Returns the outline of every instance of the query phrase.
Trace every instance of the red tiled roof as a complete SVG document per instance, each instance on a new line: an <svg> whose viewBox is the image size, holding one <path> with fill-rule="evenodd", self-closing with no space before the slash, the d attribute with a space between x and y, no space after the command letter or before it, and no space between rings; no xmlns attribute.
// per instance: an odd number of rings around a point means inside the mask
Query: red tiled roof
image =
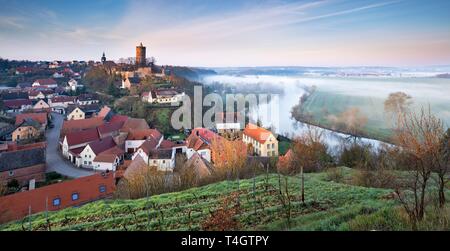
<svg viewBox="0 0 450 251"><path fill-rule="evenodd" d="M77 156L84 150L85 146L81 147L75 148L74 149L70 149L69 152L70 152L74 155Z"/></svg>
<svg viewBox="0 0 450 251"><path fill-rule="evenodd" d="M54 103L70 102L74 102L74 101L76 97L72 96L56 96L51 98L51 102Z"/></svg>
<svg viewBox="0 0 450 251"><path fill-rule="evenodd" d="M102 118L97 117L93 117L93 118L84 119L80 120L72 120L64 121L62 127L61 131L61 135L64 135L71 132L78 131L95 128L103 124L104 123Z"/></svg>
<svg viewBox="0 0 450 251"><path fill-rule="evenodd" d="M41 125L46 124L47 124L47 114L45 113L21 113L23 114L17 114L15 124L16 126L21 124L26 118L30 118L40 123Z"/></svg>
<svg viewBox="0 0 450 251"><path fill-rule="evenodd" d="M112 137L110 136L103 139L98 139L94 141L93 141L88 144L94 153L97 155L103 152L116 146L116 145Z"/></svg>
<svg viewBox="0 0 450 251"><path fill-rule="evenodd" d="M152 151L155 150L158 144L158 142L154 139L150 139L145 141L144 141L139 148L141 148L144 152L148 154Z"/></svg>
<svg viewBox="0 0 450 251"><path fill-rule="evenodd" d="M125 151L117 146L114 147L109 149L101 153L112 154L119 156L124 154L125 152Z"/></svg>
<svg viewBox="0 0 450 251"><path fill-rule="evenodd" d="M194 129L193 129L190 135L186 140L186 144L188 148L191 148L195 150L209 148L209 144L211 144L214 139L219 140L223 139L222 137L208 129L204 128L196 128Z"/></svg>
<svg viewBox="0 0 450 251"><path fill-rule="evenodd" d="M21 108L22 105L32 105L32 101L28 99L16 99L14 100L4 100L4 106L8 108Z"/></svg>
<svg viewBox="0 0 450 251"><path fill-rule="evenodd" d="M198 136L194 134L191 134L186 140L186 144L188 148L191 148L197 151L197 150L202 149L209 148L208 144L205 142Z"/></svg>
<svg viewBox="0 0 450 251"><path fill-rule="evenodd" d="M69 146L81 144L86 143L88 143L99 139L99 137L98 132L96 128L91 128L93 129L87 129L85 130L68 133L66 136L67 140Z"/></svg>
<svg viewBox="0 0 450 251"><path fill-rule="evenodd" d="M48 79L38 79L34 81L34 83L38 82L41 85L53 85L57 84L55 80L54 79L50 79L50 78Z"/></svg>
<svg viewBox="0 0 450 251"><path fill-rule="evenodd" d="M205 140L209 143L210 143L214 140L213 139L221 138L222 137L212 131L206 128L197 128L193 129L191 134L197 134L198 131L198 136L199 136Z"/></svg>
<svg viewBox="0 0 450 251"><path fill-rule="evenodd" d="M120 122L106 123L101 125L97 127L100 134L100 135L104 135L112 132L119 131L122 127L124 123L119 121Z"/></svg>
<svg viewBox="0 0 450 251"><path fill-rule="evenodd" d="M128 119L128 116L123 115L119 115L115 114L117 115L113 115L109 122L112 123L117 122L121 122L125 123Z"/></svg>
<svg viewBox="0 0 450 251"><path fill-rule="evenodd" d="M149 127L145 119L132 118L128 118L124 124L121 131L123 131L130 132L134 130L140 130L149 129Z"/></svg>
<svg viewBox="0 0 450 251"><path fill-rule="evenodd" d="M110 172L108 173L103 173L75 179L54 184L28 191L0 197L0 207L2 212L0 215L0 223L4 223L13 220L18 220L28 215L28 211L31 206L31 213L33 214L44 211L48 208L49 211L54 211L73 206L81 205L96 200L110 197L116 189L115 184L115 173ZM54 206L53 202L55 198L60 198L60 206ZM72 200L72 196L74 193L78 193L78 200ZM105 186L105 192L101 194L100 186Z"/></svg>
<svg viewBox="0 0 450 251"><path fill-rule="evenodd" d="M106 117L111 110L112 109L107 106L104 106L98 113L98 117L104 117L102 118Z"/></svg>
<svg viewBox="0 0 450 251"><path fill-rule="evenodd" d="M159 147L163 149L171 148L177 145L173 142L168 140L163 140L160 145Z"/></svg>
<svg viewBox="0 0 450 251"><path fill-rule="evenodd" d="M130 131L128 135L127 140L143 140L147 139L152 138L158 141L159 143L159 141L162 136L162 135L158 130L154 129L145 129L143 130L134 130Z"/></svg>
<svg viewBox="0 0 450 251"><path fill-rule="evenodd" d="M115 162L117 157L119 157L115 154L105 153L103 152L96 156L93 161L96 162L110 163L114 163Z"/></svg>
<svg viewBox="0 0 450 251"><path fill-rule="evenodd" d="M268 138L268 137L273 134L269 131L263 128L257 126L253 124L249 123L244 130L243 133L244 134L253 139L263 144Z"/></svg>

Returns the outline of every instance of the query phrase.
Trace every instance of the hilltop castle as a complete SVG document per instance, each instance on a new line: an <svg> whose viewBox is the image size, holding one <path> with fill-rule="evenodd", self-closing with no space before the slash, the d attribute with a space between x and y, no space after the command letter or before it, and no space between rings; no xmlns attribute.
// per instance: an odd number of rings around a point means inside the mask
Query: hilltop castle
<svg viewBox="0 0 450 251"><path fill-rule="evenodd" d="M146 48L147 47L143 46L142 41L139 46L136 46L136 66L141 67L145 67L146 65Z"/></svg>

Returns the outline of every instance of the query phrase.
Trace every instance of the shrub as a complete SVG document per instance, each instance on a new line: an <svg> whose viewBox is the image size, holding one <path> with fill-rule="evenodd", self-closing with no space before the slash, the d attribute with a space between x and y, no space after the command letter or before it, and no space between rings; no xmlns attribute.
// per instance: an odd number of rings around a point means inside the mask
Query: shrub
<svg viewBox="0 0 450 251"><path fill-rule="evenodd" d="M364 169L360 169L353 173L352 180L352 184L359 186L379 188L394 188L396 184L396 177L391 171L380 169L373 171Z"/></svg>
<svg viewBox="0 0 450 251"><path fill-rule="evenodd" d="M344 181L344 177L343 170L335 167L331 168L328 168L326 172L327 178L328 181L332 181L340 183Z"/></svg>

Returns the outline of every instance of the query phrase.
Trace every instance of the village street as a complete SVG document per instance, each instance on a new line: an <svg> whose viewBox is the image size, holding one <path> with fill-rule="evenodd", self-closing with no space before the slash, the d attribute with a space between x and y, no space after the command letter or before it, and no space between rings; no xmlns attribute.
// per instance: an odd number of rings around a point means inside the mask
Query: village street
<svg viewBox="0 0 450 251"><path fill-rule="evenodd" d="M59 149L59 136L63 121L63 115L56 113L52 113L52 119L54 128L50 128L46 131L47 145L46 155L47 167L47 172L51 172L54 171L63 175L73 178L88 176L94 174L95 172L74 167L68 160L64 159Z"/></svg>

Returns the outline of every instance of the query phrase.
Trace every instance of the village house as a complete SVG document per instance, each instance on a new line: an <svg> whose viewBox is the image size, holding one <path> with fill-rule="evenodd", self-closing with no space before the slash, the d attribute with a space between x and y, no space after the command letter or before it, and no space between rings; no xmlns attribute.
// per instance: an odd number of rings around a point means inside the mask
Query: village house
<svg viewBox="0 0 450 251"><path fill-rule="evenodd" d="M63 121L63 123L62 127L60 131L60 136L62 137L69 133L74 132L80 131L88 129L96 129L96 128L104 123L103 118L97 117L92 117L94 118L90 118L82 120L69 120Z"/></svg>
<svg viewBox="0 0 450 251"><path fill-rule="evenodd" d="M171 149L161 149L157 148L159 149L152 150L147 153L148 157L148 165L156 167L158 171L161 171L172 172L175 167L175 150Z"/></svg>
<svg viewBox="0 0 450 251"><path fill-rule="evenodd" d="M70 105L67 109L67 120L84 120L85 118L85 112L82 110L81 110L79 106L74 105Z"/></svg>
<svg viewBox="0 0 450 251"><path fill-rule="evenodd" d="M76 82L76 80L72 78L72 79L69 80L67 86L66 85L66 90L75 91L79 88L82 88L83 86L84 85L79 85L77 80Z"/></svg>
<svg viewBox="0 0 450 251"><path fill-rule="evenodd" d="M55 96L55 91L51 89L45 88L40 88L38 89L33 89L29 91L29 95L28 98L33 100L42 99L47 99L51 98Z"/></svg>
<svg viewBox="0 0 450 251"><path fill-rule="evenodd" d="M153 103L165 104L169 104L173 102L178 102L182 101L183 97L185 94L184 92L180 93L173 89L159 89L148 92L145 92L143 95L142 100L146 102Z"/></svg>
<svg viewBox="0 0 450 251"><path fill-rule="evenodd" d="M60 78L64 78L64 74L61 72L54 72L56 73L52 74L52 78L57 78L55 79Z"/></svg>
<svg viewBox="0 0 450 251"><path fill-rule="evenodd" d="M42 99L40 99L35 105L34 103L33 109L38 110L44 110L50 108L50 106Z"/></svg>
<svg viewBox="0 0 450 251"><path fill-rule="evenodd" d="M50 98L48 101L49 105L52 109L53 111L63 114L67 113L66 112L66 107L67 109L68 105L75 104L76 97L70 96L57 96Z"/></svg>
<svg viewBox="0 0 450 251"><path fill-rule="evenodd" d="M150 141L154 142L155 148L159 146L163 140L163 136L158 130L154 129L142 129L140 130L131 130L128 134L127 138L125 142L125 151L129 153L133 153L146 141Z"/></svg>
<svg viewBox="0 0 450 251"><path fill-rule="evenodd" d="M140 78L138 77L127 77L123 79L122 78L122 83L121 88L124 89L129 89L133 86L139 85L140 83Z"/></svg>
<svg viewBox="0 0 450 251"><path fill-rule="evenodd" d="M40 123L35 120L31 118L25 118L22 122L17 125L16 124L16 128L12 133L12 140L19 142L25 140L33 139L37 138L43 133L42 128Z"/></svg>
<svg viewBox="0 0 450 251"><path fill-rule="evenodd" d="M17 150L2 152L0 152L0 184L5 184L13 180L17 180L21 186L28 185L31 180L38 182L45 180L46 160L45 150L46 151L45 146L38 146L32 148Z"/></svg>
<svg viewBox="0 0 450 251"><path fill-rule="evenodd" d="M83 94L79 95L76 101L77 104L80 105L88 105L95 104L99 103L99 100L95 94Z"/></svg>
<svg viewBox="0 0 450 251"><path fill-rule="evenodd" d="M98 140L99 138L98 132L96 128L91 128L93 129L88 129L80 131L76 131L66 134L63 138L62 143L61 141L62 154L74 164L77 164L77 158L82 151L84 150L85 146L91 142Z"/></svg>
<svg viewBox="0 0 450 251"><path fill-rule="evenodd" d="M173 171L175 164L175 149L170 148L168 149L164 149L158 148L159 144L157 140L151 139L147 139L149 140L144 141L141 145L136 151L132 157L133 160L138 157L142 158L148 166L156 167L158 171Z"/></svg>
<svg viewBox="0 0 450 251"><path fill-rule="evenodd" d="M52 88L56 88L57 86L57 82L53 79L49 78L47 79L38 79L33 82L32 86L35 87L41 87Z"/></svg>
<svg viewBox="0 0 450 251"><path fill-rule="evenodd" d="M93 163L95 158L103 152L104 152L112 148L116 147L116 145L112 137L111 136L103 139L98 139L94 141L89 142L83 149L79 154L76 161L76 166L86 168L94 169L99 166L94 166ZM116 157L120 157L120 155Z"/></svg>
<svg viewBox="0 0 450 251"><path fill-rule="evenodd" d="M21 67L17 67L15 73L17 75L21 75L31 73L33 72L33 68L32 67L24 66L19 66Z"/></svg>
<svg viewBox="0 0 450 251"><path fill-rule="evenodd" d="M125 121L123 126L120 131L122 132L126 132L128 133L135 130L143 130L150 129L145 119L134 118L130 118L126 116L120 115L115 115L111 120L110 122L121 120L123 120Z"/></svg>
<svg viewBox="0 0 450 251"><path fill-rule="evenodd" d="M4 100L4 101L7 100L28 99L28 92L26 91L19 91L7 90L9 91L5 91L1 92L0 98Z"/></svg>
<svg viewBox="0 0 450 251"><path fill-rule="evenodd" d="M196 152L203 158L209 162L213 161L212 160L212 152L211 145L214 139L219 140L226 140L220 136L212 131L208 129L204 128L194 128L186 141L186 156L189 160Z"/></svg>
<svg viewBox="0 0 450 251"><path fill-rule="evenodd" d="M266 129L259 127L256 125L249 123L246 127L243 132L243 142L248 145L250 145L253 150L253 153L259 156L264 156L271 157L278 156L278 141L272 132L271 132Z"/></svg>
<svg viewBox="0 0 450 251"><path fill-rule="evenodd" d="M240 113L233 113L235 112L227 113L222 112L217 114L217 119L219 119L215 121L215 126L219 134L221 135L229 133L230 134L236 133L243 129L240 122L243 118Z"/></svg>
<svg viewBox="0 0 450 251"><path fill-rule="evenodd" d="M33 107L32 102L31 100L27 99L16 99L14 100L4 100L3 103L3 108L6 113L17 113L21 112L25 110L31 109Z"/></svg>
<svg viewBox="0 0 450 251"><path fill-rule="evenodd" d="M33 214L47 210L51 211L55 211L70 207L80 206L85 204L91 202L112 197L116 187L117 177L113 171L108 173L100 173L54 184L23 192L0 197L0 223L3 223L14 220L18 220L29 214L29 210Z"/></svg>
<svg viewBox="0 0 450 251"><path fill-rule="evenodd" d="M47 113L24 113L16 115L15 121L15 125L17 126L22 123L25 119L32 119L36 121L40 124L40 128L44 131L47 127L48 123L48 117Z"/></svg>
<svg viewBox="0 0 450 251"><path fill-rule="evenodd" d="M105 171L108 170L112 171L116 171L117 169L124 160L124 153L125 153L122 149L117 146L114 147L103 152L102 152L94 158L93 163L93 169L98 171L99 170Z"/></svg>
<svg viewBox="0 0 450 251"><path fill-rule="evenodd" d="M96 115L100 110L100 108L98 104L91 104L89 105L68 105L67 109L66 110L67 116L67 120L78 120L88 118L95 117Z"/></svg>
<svg viewBox="0 0 450 251"><path fill-rule="evenodd" d="M109 136L115 137L115 136L119 135L120 131L120 130L125 122L121 121L117 121L119 122L107 122L97 127L99 134L100 138L105 138Z"/></svg>

